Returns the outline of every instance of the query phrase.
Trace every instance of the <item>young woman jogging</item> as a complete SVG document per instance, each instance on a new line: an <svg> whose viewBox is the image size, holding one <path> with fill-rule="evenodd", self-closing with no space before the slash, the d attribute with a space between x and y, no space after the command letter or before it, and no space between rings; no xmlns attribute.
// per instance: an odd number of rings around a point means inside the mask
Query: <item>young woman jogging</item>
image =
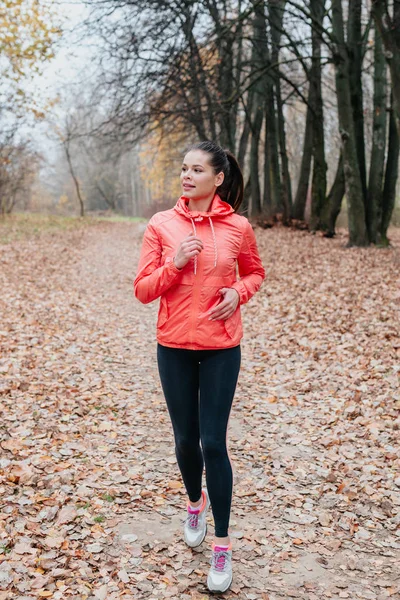
<svg viewBox="0 0 400 600"><path fill-rule="evenodd" d="M241 362L240 340L243 336L240 308L258 291L266 274L259 256L254 232L247 218L237 214L243 199L243 177L235 157L212 142L201 142L191 147L184 158L181 174L182 195L173 208L156 213L150 220L145 231L134 287L135 295L144 304L160 298L157 327L157 360L160 379L173 429L177 461L188 496L187 515L184 526L184 539L191 548L203 543L207 530L207 510L211 504L215 527L210 568L207 583L210 592L224 592L230 587L232 580L232 546L228 531L231 506L233 477L231 464L227 449L227 429ZM202 476L205 465L207 487L202 490ZM240 279L235 276L237 265Z"/></svg>

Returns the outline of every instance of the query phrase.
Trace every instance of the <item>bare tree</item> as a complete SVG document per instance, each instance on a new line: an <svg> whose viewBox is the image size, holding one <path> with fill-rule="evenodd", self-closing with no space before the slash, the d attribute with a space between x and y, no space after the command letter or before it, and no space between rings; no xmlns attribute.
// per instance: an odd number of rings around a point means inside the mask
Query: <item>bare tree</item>
<svg viewBox="0 0 400 600"><path fill-rule="evenodd" d="M398 135L400 135L400 0L392 0L393 11L390 10L390 4L388 0L372 0L372 13L377 27L382 37L385 48L385 55L390 69L393 98L393 106L395 122L397 127Z"/></svg>
<svg viewBox="0 0 400 600"><path fill-rule="evenodd" d="M63 129L60 135L60 141L64 150L70 174L73 180L80 209L80 216L84 218L85 212L84 201L78 176L74 165L71 148L74 140L77 137L78 127L76 120L74 120L73 115L69 115L67 114L64 120Z"/></svg>
<svg viewBox="0 0 400 600"><path fill-rule="evenodd" d="M0 140L0 214L3 216L8 213L12 212L20 196L24 193L29 192L33 183L33 179L38 170L41 160L41 156L33 149L28 141L17 140L18 129L16 125L3 130L2 138Z"/></svg>
<svg viewBox="0 0 400 600"><path fill-rule="evenodd" d="M304 220L307 199L311 200L310 229L323 229L328 236L333 236L345 189L349 224L349 245L365 245L378 242L381 229L393 200L392 191L384 197L384 190L392 190L397 168L385 148L396 148L395 139L385 126L385 96L380 85L384 72L382 47L376 34L374 53L370 51L372 14L381 36L392 75L393 115L397 115L397 81L393 76L396 65L398 31L381 31L389 21L379 23L389 10L386 0L374 0L372 13L358 0L352 0L344 17L341 0L306 0L229 0L225 2L180 0L91 0L90 32L96 31L103 41L103 54L99 53L102 72L96 92L104 111L105 118L92 129L91 134L115 146L135 147L156 133L161 140L179 131L181 140L211 139L237 152L246 179L244 211L256 216L283 214L283 222L290 225L290 215ZM290 157L287 147L288 126L287 114L300 101L307 107L302 156ZM332 122L332 110L337 110L342 154L334 153L336 164L327 164L327 152L332 154L332 144L326 135L326 114ZM111 179L92 177L93 189L112 208L118 208L118 195ZM363 77L368 76L375 70L374 108L371 92L364 96ZM84 143L90 164L103 164L97 159L100 145ZM291 188L294 162L302 164L293 207ZM397 24L400 0L395 0L390 23ZM364 122L365 108L375 117ZM332 64L335 71L335 90L331 84ZM334 183L327 194L328 180ZM367 161L370 165L367 179Z"/></svg>

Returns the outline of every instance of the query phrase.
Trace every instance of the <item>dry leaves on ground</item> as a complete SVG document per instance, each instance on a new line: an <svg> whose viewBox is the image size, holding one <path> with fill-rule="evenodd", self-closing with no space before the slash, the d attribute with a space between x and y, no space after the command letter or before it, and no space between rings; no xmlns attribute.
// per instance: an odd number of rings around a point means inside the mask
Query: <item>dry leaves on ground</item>
<svg viewBox="0 0 400 600"><path fill-rule="evenodd" d="M186 500L174 454L173 436L157 373L155 330L157 303L142 305L133 298L132 289L144 224L106 224L14 243L0 247L1 320L0 324L2 424L0 438L0 600L42 598L203 600L209 597L206 586L212 530L212 515L207 542L194 552L183 544L181 530ZM234 469L234 491L230 531L234 547L234 582L224 597L256 600L348 598L377 599L398 598L400 578L399 374L400 370L400 233L392 231L393 249L346 249L343 233L332 241L300 231L279 228L255 231L268 276L260 291L242 310L245 334L242 344L242 367L230 422L229 447Z"/></svg>

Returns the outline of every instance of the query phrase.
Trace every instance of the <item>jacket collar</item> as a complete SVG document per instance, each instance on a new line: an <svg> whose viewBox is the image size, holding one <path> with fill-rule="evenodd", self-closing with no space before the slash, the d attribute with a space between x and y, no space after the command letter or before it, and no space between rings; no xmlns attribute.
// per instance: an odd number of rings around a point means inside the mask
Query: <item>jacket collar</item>
<svg viewBox="0 0 400 600"><path fill-rule="evenodd" d="M233 207L229 204L221 199L219 195L215 194L210 207L208 211L190 211L188 207L189 199L183 195L178 200L174 208L177 212L190 219L200 216L208 218L209 217L215 218L216 217L223 217L230 214L234 212Z"/></svg>

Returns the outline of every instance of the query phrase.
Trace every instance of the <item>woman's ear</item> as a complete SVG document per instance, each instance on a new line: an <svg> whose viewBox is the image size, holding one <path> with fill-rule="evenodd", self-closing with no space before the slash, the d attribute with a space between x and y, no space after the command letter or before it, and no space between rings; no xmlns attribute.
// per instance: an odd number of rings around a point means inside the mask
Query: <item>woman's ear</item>
<svg viewBox="0 0 400 600"><path fill-rule="evenodd" d="M222 171L216 175L215 181L215 185L218 187L223 184L224 178L224 172Z"/></svg>

